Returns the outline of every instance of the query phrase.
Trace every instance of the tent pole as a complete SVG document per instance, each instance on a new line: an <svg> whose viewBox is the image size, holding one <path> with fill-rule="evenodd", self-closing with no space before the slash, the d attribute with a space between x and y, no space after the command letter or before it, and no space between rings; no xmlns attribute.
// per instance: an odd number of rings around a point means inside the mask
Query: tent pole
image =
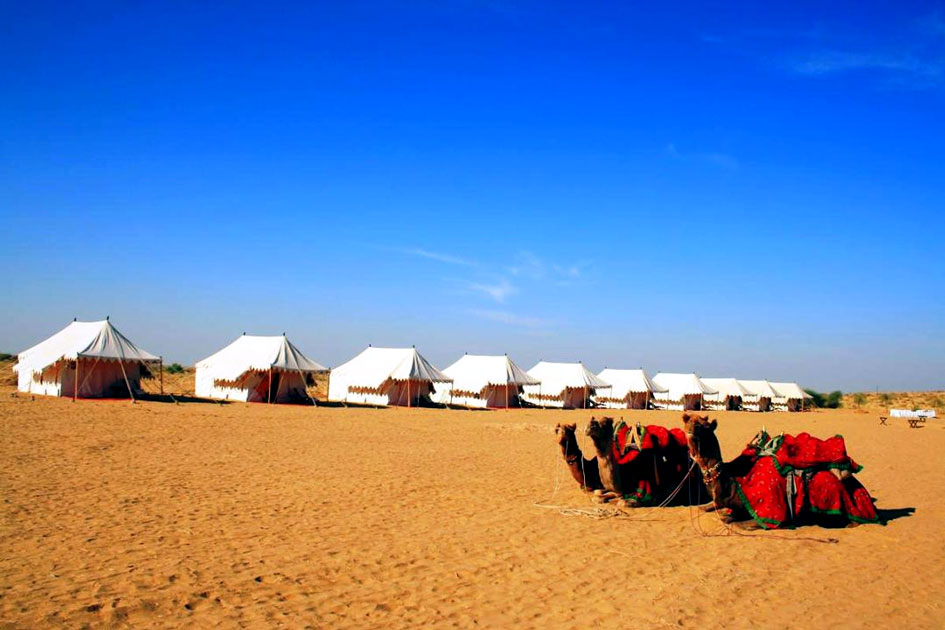
<svg viewBox="0 0 945 630"><path fill-rule="evenodd" d="M79 385L79 363L80 359L77 354L75 370L74 373L74 391L73 402L77 401L77 397Z"/></svg>
<svg viewBox="0 0 945 630"><path fill-rule="evenodd" d="M586 385L585 384L584 391L583 407L584 407L585 411L587 407L587 395L588 389Z"/></svg>
<svg viewBox="0 0 945 630"><path fill-rule="evenodd" d="M133 404L136 402L129 382L127 376L124 365L124 361L123 358L119 360L119 364L121 368L128 392Z"/></svg>
<svg viewBox="0 0 945 630"><path fill-rule="evenodd" d="M509 409L509 385L507 381L505 388L505 406L507 412Z"/></svg>
<svg viewBox="0 0 945 630"><path fill-rule="evenodd" d="M163 357L159 358L160 381L160 393L163 397L164 393L164 389L163 370Z"/></svg>
<svg viewBox="0 0 945 630"><path fill-rule="evenodd" d="M411 406L410 387L410 380L408 377L407 382L407 403L408 410Z"/></svg>
<svg viewBox="0 0 945 630"><path fill-rule="evenodd" d="M268 388L267 399L267 404L271 404L272 394L271 386L272 384L272 367L270 367L269 370Z"/></svg>

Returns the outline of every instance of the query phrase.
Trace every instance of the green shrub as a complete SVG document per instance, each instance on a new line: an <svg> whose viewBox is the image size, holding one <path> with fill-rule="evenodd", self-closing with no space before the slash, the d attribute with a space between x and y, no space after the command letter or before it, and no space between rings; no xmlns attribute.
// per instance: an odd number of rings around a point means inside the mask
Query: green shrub
<svg viewBox="0 0 945 630"><path fill-rule="evenodd" d="M176 363L173 363L165 367L165 371L169 374L178 374L183 372L184 368L180 364Z"/></svg>
<svg viewBox="0 0 945 630"><path fill-rule="evenodd" d="M853 395L853 401L857 408L859 408L867 402L867 397L865 393L859 392Z"/></svg>
<svg viewBox="0 0 945 630"><path fill-rule="evenodd" d="M814 407L821 408L828 408L835 409L842 406L842 397L843 395L841 391L834 391L826 395L811 389L805 389L804 391L812 397L811 403Z"/></svg>
<svg viewBox="0 0 945 630"><path fill-rule="evenodd" d="M842 407L842 401L843 393L838 390L831 392L827 395L826 408L836 409Z"/></svg>
<svg viewBox="0 0 945 630"><path fill-rule="evenodd" d="M0 361L7 361L15 358L15 355L10 354L6 353L0 353Z"/></svg>

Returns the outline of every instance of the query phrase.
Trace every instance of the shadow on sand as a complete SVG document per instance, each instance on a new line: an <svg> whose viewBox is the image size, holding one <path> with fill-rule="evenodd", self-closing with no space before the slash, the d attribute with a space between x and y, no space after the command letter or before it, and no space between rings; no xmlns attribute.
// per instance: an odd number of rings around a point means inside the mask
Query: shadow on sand
<svg viewBox="0 0 945 630"><path fill-rule="evenodd" d="M170 403L175 404L192 404L194 403L226 405L231 404L231 401L209 399L192 396L176 394L139 394L136 398L141 401Z"/></svg>
<svg viewBox="0 0 945 630"><path fill-rule="evenodd" d="M893 520L908 517L914 514L917 508L911 507L906 507L904 508L882 509L877 509L877 514L880 522L884 525Z"/></svg>

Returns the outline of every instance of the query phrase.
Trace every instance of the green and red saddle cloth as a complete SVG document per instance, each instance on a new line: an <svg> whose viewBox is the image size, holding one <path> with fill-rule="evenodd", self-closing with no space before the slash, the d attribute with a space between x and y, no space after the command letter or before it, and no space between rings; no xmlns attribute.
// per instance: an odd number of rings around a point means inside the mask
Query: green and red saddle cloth
<svg viewBox="0 0 945 630"><path fill-rule="evenodd" d="M738 497L753 519L762 527L772 529L796 523L811 515L832 515L856 522L867 523L880 521L868 490L851 475L863 469L847 453L843 437L839 435L823 440L806 433L771 437L763 429L746 447L741 454L742 464L750 464L747 474L736 478ZM833 470L850 474L834 475Z"/></svg>
<svg viewBox="0 0 945 630"><path fill-rule="evenodd" d="M643 506L652 505L674 489L688 470L688 447L685 433L679 428L668 429L659 425L631 426L621 420L614 425L613 451L616 462L620 468L625 498Z"/></svg>

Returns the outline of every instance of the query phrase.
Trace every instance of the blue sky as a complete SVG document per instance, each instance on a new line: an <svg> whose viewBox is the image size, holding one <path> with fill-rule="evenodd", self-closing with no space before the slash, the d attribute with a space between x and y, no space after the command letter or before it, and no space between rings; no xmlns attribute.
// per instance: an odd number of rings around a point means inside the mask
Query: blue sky
<svg viewBox="0 0 945 630"><path fill-rule="evenodd" d="M72 321L110 316L140 346L189 364L245 332L288 335L314 359L336 366L368 345L415 345L441 368L465 353L508 353L527 370L537 360L583 360L590 368L627 367L800 382L819 389L945 389L945 258L940 241L945 223L945 6L941 3L816 3L638 6L627 3L476 2L471 0L397 3L3 3L0 7L0 263L6 271L0 333L0 351L20 351Z"/></svg>

